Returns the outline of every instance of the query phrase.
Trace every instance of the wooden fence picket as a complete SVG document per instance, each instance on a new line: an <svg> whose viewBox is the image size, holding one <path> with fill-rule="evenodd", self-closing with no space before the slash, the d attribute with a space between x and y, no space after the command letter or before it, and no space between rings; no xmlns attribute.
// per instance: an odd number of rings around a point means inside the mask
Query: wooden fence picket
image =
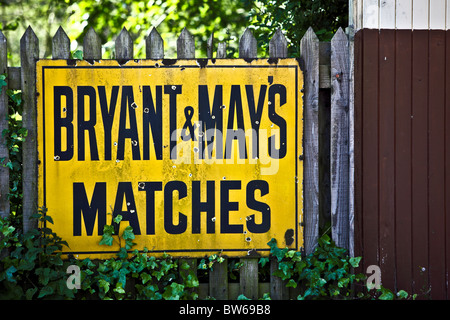
<svg viewBox="0 0 450 320"><path fill-rule="evenodd" d="M8 118L8 98L6 93L7 87L2 87L0 93L0 159L4 159L2 163L0 160L0 218L8 217L10 213L10 205L8 196L9 192L9 169L5 166L9 159L9 151L6 142L6 136L2 134L4 130L7 130L9 125ZM7 40L3 33L0 30L0 75L7 74ZM9 79L7 79L8 83Z"/></svg>

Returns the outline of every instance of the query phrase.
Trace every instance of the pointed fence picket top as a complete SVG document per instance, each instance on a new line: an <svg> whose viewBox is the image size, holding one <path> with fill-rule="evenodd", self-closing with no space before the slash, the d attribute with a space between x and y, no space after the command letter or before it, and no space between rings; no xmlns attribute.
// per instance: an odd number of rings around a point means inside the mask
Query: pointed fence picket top
<svg viewBox="0 0 450 320"><path fill-rule="evenodd" d="M90 27L88 31L87 31L83 40L83 58L86 59L101 59L102 57L102 46L100 38L92 27Z"/></svg>
<svg viewBox="0 0 450 320"><path fill-rule="evenodd" d="M151 31L146 39L146 58L149 59L155 59L155 60L164 58L164 42L162 38L155 27L151 30Z"/></svg>
<svg viewBox="0 0 450 320"><path fill-rule="evenodd" d="M60 26L54 36L52 40L52 58L55 59L69 59L70 57L70 41L67 35L61 26Z"/></svg>
<svg viewBox="0 0 450 320"><path fill-rule="evenodd" d="M8 97L6 93L6 87L0 88L0 159L4 159L2 164L7 164L9 157L9 151L6 142L6 137L1 133L8 129L9 125L8 120ZM9 216L10 212L10 205L8 196L9 192L9 169L5 166L0 166L0 217L5 218ZM7 74L7 40L3 33L0 30L0 74Z"/></svg>
<svg viewBox="0 0 450 320"><path fill-rule="evenodd" d="M218 43L217 53L216 54L216 58L221 59L226 58L227 54L226 53L226 49L227 47L226 42L222 42Z"/></svg>
<svg viewBox="0 0 450 320"><path fill-rule="evenodd" d="M20 41L21 71L21 82L23 107L22 122L24 128L27 129L27 136L22 145L22 153L27 156L23 158L23 229L24 233L37 227L37 219L30 219L31 215L36 214L38 209L38 191L37 138L37 118L36 95L36 61L39 56L39 41L31 27L28 27Z"/></svg>
<svg viewBox="0 0 450 320"><path fill-rule="evenodd" d="M257 43L256 39L253 35L253 34L249 28L246 28L246 29L240 39L239 44L239 58L249 58L249 59L258 57L257 56Z"/></svg>
<svg viewBox="0 0 450 320"><path fill-rule="evenodd" d="M349 173L349 119L348 115L349 103L349 42L347 36L340 27L331 41L331 112L330 141L331 195L331 209L332 237L337 246L349 249Z"/></svg>
<svg viewBox="0 0 450 320"><path fill-rule="evenodd" d="M312 253L317 245L319 230L319 149L319 134L318 130L319 126L318 109L319 95L319 40L312 28L309 28L302 39L300 45L300 55L303 61L304 67L304 155L304 214L305 229L304 233L305 249L306 254Z"/></svg>
<svg viewBox="0 0 450 320"><path fill-rule="evenodd" d="M129 33L125 27L121 30L121 31L115 42L115 49L116 59L133 59L133 41Z"/></svg>
<svg viewBox="0 0 450 320"><path fill-rule="evenodd" d="M212 59L213 58L214 42L214 33L213 31L207 41L207 57L208 59Z"/></svg>
<svg viewBox="0 0 450 320"><path fill-rule="evenodd" d="M178 39L177 40L177 58L180 59L194 59L195 57L195 42L193 37L191 33L185 28L184 28L181 33Z"/></svg>
<svg viewBox="0 0 450 320"><path fill-rule="evenodd" d="M272 58L287 58L288 54L287 47L287 41L281 30L282 29L278 29L273 36L269 43L269 56Z"/></svg>

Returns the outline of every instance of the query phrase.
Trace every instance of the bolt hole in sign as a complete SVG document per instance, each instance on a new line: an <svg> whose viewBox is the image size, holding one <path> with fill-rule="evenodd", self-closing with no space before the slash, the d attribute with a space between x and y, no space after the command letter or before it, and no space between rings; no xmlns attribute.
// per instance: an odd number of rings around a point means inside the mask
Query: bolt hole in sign
<svg viewBox="0 0 450 320"><path fill-rule="evenodd" d="M123 65L114 60L83 61L53 60L38 60L37 65L39 180L39 205L46 207L54 222L52 229L70 245L62 252L82 257L105 258L112 256L120 248L118 240L111 246L100 245L104 226L112 224L117 215L123 216L116 228L119 234L129 225L133 228L137 250L148 250L156 256L166 253L179 257L199 257L219 252L229 256L242 257L250 253L265 256L269 254L268 242L275 237L279 246L300 250L303 246L302 220L303 202L303 180L302 141L303 133L302 74L297 59L279 59L275 62L266 59L242 60L217 59L200 64L195 60L178 60L167 63L163 60L131 60Z"/></svg>

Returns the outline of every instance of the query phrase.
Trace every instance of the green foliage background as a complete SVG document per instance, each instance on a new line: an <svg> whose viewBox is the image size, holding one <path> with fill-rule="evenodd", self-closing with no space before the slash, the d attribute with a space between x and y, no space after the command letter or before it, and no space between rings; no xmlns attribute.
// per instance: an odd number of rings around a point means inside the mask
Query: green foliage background
<svg viewBox="0 0 450 320"><path fill-rule="evenodd" d="M40 57L50 58L52 38L60 24L71 39L71 52L81 48L83 38L89 27L93 27L102 39L104 53L103 58L114 58L114 42L123 27L127 28L135 43L135 58L145 58L145 38L153 27L157 27L165 43L165 55L169 58L176 58L176 39L185 27L192 33L196 41L196 57L206 57L206 41L214 31L215 42L227 42L227 53L229 57L236 57L239 39L246 27L250 27L258 41L260 56L267 56L269 41L276 29L281 28L288 40L290 52L293 57L298 55L299 41L310 26L315 30L321 40L328 41L339 27L346 28L348 19L348 0L262 0L258 1L242 0L150 0L146 1L126 0L0 0L0 29L8 39L10 66L19 65L19 39L30 24L40 40Z"/></svg>

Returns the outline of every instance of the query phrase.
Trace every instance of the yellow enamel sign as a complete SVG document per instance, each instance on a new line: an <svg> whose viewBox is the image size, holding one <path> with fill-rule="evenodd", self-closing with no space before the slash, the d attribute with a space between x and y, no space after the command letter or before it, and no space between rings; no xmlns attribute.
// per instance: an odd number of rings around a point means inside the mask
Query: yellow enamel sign
<svg viewBox="0 0 450 320"><path fill-rule="evenodd" d="M117 236L112 246L99 245L105 225L114 225L119 236L127 226L132 226L135 236L133 249L148 250L157 256L165 252L174 256L198 257L220 252L229 256L243 256L254 253L268 256L270 239L275 238L279 246L299 249L303 246L302 221L303 167L302 156L303 118L302 97L303 77L296 59L265 60L257 59L251 61L219 59L213 60L132 60L122 64L112 60L85 61L63 60L39 60L37 64L39 175L39 204L45 206L54 222L52 229L70 245L63 252L85 257L104 258L117 252L124 243ZM113 221L119 214L122 218L119 224Z"/></svg>

